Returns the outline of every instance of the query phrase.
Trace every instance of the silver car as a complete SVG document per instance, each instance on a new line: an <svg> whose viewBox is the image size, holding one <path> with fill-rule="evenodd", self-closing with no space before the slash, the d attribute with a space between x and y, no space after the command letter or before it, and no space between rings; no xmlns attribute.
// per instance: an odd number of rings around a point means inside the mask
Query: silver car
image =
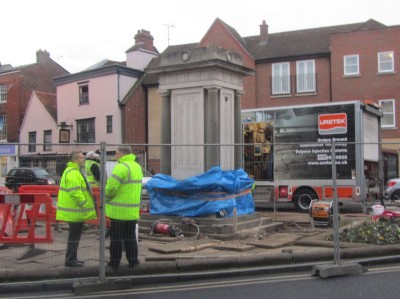
<svg viewBox="0 0 400 299"><path fill-rule="evenodd" d="M385 192L385 196L391 200L395 200L400 199L400 178L393 178L395 179L390 179L387 183L386 189Z"/></svg>

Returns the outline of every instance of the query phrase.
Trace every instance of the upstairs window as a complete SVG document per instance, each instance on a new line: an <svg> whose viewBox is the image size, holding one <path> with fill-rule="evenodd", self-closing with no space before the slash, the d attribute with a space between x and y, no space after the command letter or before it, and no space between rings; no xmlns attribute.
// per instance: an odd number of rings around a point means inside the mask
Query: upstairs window
<svg viewBox="0 0 400 299"><path fill-rule="evenodd" d="M44 133L44 139L43 143L44 143L43 147L43 151L50 151L52 150L52 146L50 145L52 142L52 130L45 130Z"/></svg>
<svg viewBox="0 0 400 299"><path fill-rule="evenodd" d="M290 94L290 65L287 61L286 63L274 63L272 66L272 95L289 94Z"/></svg>
<svg viewBox="0 0 400 299"><path fill-rule="evenodd" d="M379 106L380 104L383 113L383 117L381 119L381 127L384 128L393 128L396 126L395 119L395 100L391 99L387 99L389 100L380 100L379 102Z"/></svg>
<svg viewBox="0 0 400 299"><path fill-rule="evenodd" d="M36 152L36 132L29 132L28 135L29 133L28 140L30 141L28 141L30 145L28 147L28 152Z"/></svg>
<svg viewBox="0 0 400 299"><path fill-rule="evenodd" d="M393 51L390 51L386 52L382 52L378 53L378 73L383 73L394 72L394 55Z"/></svg>
<svg viewBox="0 0 400 299"><path fill-rule="evenodd" d="M7 101L7 96L8 86L4 84L0 85L0 103L6 103Z"/></svg>
<svg viewBox="0 0 400 299"><path fill-rule="evenodd" d="M347 55L345 56L344 57L344 74L345 76L352 75L358 75L360 74L359 69L359 55Z"/></svg>
<svg viewBox="0 0 400 299"><path fill-rule="evenodd" d="M296 92L297 93L307 93L316 92L315 61L313 60L306 60L302 61L297 61L296 66L297 66L296 75L297 75L296 82L297 87Z"/></svg>
<svg viewBox="0 0 400 299"><path fill-rule="evenodd" d="M108 133L112 133L113 131L113 123L112 119L113 120L112 116L106 116L106 132Z"/></svg>
<svg viewBox="0 0 400 299"><path fill-rule="evenodd" d="M95 119L93 118L89 119L78 120L77 122L77 143L95 143Z"/></svg>
<svg viewBox="0 0 400 299"><path fill-rule="evenodd" d="M89 89L88 85L80 85L79 88L79 103L80 105L85 104L89 104Z"/></svg>
<svg viewBox="0 0 400 299"><path fill-rule="evenodd" d="M6 115L0 115L0 140L5 141L7 141L7 119Z"/></svg>

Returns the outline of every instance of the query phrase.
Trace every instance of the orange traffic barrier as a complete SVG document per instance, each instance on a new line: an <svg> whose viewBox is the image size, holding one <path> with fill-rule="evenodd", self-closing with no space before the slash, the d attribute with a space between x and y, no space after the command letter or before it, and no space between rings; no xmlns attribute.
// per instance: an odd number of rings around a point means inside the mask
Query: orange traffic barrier
<svg viewBox="0 0 400 299"><path fill-rule="evenodd" d="M13 223L14 223L12 215L10 213L7 217L5 214L7 213L4 211L3 210L3 205L0 205L0 230L4 232L5 234L10 235L13 233ZM0 194L11 194L12 192L11 190L6 187L0 187Z"/></svg>
<svg viewBox="0 0 400 299"><path fill-rule="evenodd" d="M12 193L12 191L6 187L4 186L0 186L0 194L8 194Z"/></svg>
<svg viewBox="0 0 400 299"><path fill-rule="evenodd" d="M45 219L49 219L51 223L56 224L57 224L56 217L56 208L54 204L56 203L58 194L59 187L54 185L23 185L18 188L18 192L23 194L27 193L32 194L41 193L45 193L49 194L52 200L52 204L50 208L50 209L45 212L41 211L39 211L37 220L44 221Z"/></svg>
<svg viewBox="0 0 400 299"><path fill-rule="evenodd" d="M18 188L18 192L21 193L47 193L52 197L57 197L59 189L59 186L55 185L23 185Z"/></svg>
<svg viewBox="0 0 400 299"><path fill-rule="evenodd" d="M0 194L1 225L0 228L0 243L5 244L25 244L29 245L28 251L21 257L19 259L30 257L47 252L35 249L33 244L40 243L50 243L53 241L51 233L51 225L49 217L44 219L44 233L38 231L40 227L43 230L42 226L37 225L39 212L42 206L45 208L45 214L51 209L52 201L49 194L13 194Z"/></svg>
<svg viewBox="0 0 400 299"><path fill-rule="evenodd" d="M56 204L59 188L59 186L55 185L24 185L19 187L19 193L48 193L53 199ZM39 219L44 219L49 216L52 223L57 223L56 218L56 208L54 204L51 209L45 213L39 213ZM92 194L96 204L97 213L98 217L100 214L100 188L95 185L92 189ZM99 217L97 219L88 221L85 223L99 226ZM106 227L109 227L109 220L110 219L106 218Z"/></svg>

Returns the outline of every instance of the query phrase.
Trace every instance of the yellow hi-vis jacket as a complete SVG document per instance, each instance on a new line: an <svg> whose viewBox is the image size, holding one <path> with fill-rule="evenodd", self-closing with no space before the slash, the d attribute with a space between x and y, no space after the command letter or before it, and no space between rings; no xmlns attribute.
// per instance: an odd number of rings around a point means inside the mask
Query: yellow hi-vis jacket
<svg viewBox="0 0 400 299"><path fill-rule="evenodd" d="M99 186L100 184L100 182L96 180L96 179L91 170L92 165L95 164L98 166L98 167L100 171L100 164L97 162L89 159L85 161L85 168L87 181L93 186Z"/></svg>
<svg viewBox="0 0 400 299"><path fill-rule="evenodd" d="M68 222L80 222L82 221L96 219L97 215L92 197L85 180L82 174L80 173L78 164L73 162L68 162L67 166L61 178L58 196L56 219Z"/></svg>
<svg viewBox="0 0 400 299"><path fill-rule="evenodd" d="M118 160L119 163L114 168L111 176L107 181L105 193L106 207L105 212L107 217L111 219L124 220L135 220L139 219L140 203L143 173L139 164L135 162L136 157L132 154L129 154L122 157Z"/></svg>

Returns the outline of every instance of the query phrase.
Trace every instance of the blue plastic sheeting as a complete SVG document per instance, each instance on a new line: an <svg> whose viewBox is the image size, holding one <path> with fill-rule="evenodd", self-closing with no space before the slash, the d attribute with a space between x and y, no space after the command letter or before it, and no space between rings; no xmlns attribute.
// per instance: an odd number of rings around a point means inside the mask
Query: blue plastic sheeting
<svg viewBox="0 0 400 299"><path fill-rule="evenodd" d="M205 173L198 176L191 177L181 181L179 181L167 175L159 174L155 175L146 185L148 191L150 196L150 214L155 215L168 215L192 217L209 215L218 213L224 211L227 217L231 217L235 207L238 215L249 214L255 211L254 201L251 192L251 188L254 182L243 169L228 171L224 171L219 167L214 167Z"/></svg>

